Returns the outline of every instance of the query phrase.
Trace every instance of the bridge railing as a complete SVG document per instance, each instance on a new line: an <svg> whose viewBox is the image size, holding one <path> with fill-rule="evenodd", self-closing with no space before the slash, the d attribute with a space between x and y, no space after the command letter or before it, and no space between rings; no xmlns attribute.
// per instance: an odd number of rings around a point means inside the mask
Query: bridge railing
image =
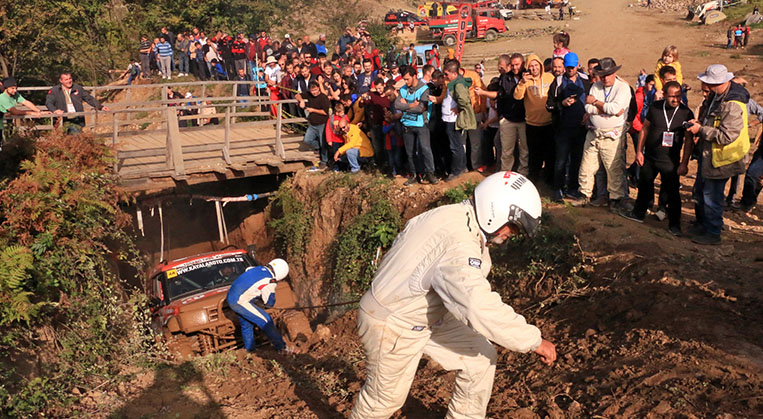
<svg viewBox="0 0 763 419"><path fill-rule="evenodd" d="M58 114L49 113L45 107L41 107L44 111L42 116L6 114L4 119L16 122L20 129L49 130L62 128L63 118L85 117L85 127L99 137L110 138L118 159L166 156L166 169L171 171L174 178L183 178L186 174L180 132L223 128L223 141L193 146L194 151L220 151L223 161L228 165L233 164L230 154L232 128L246 126L271 126L274 132L273 145L276 156L285 160L286 154L282 138L284 124L306 124L306 119L287 114L284 110L284 105L297 103L295 99L273 100L266 96L236 96L238 87L242 82L218 81L214 82L182 82L159 85L106 86L85 88L95 93L131 89L161 89L161 100L105 102L109 110L95 110ZM130 141L130 135L167 135L163 149L140 149L124 150L125 143ZM168 99L168 90L180 86L201 86L202 96L179 99ZM232 95L205 97L217 85L231 85ZM46 90L50 87L27 87L18 89L25 91ZM218 126L209 123L214 119L219 120ZM113 169L119 173L118 161ZM259 82L243 82L251 86ZM33 120L31 126L25 120Z"/></svg>

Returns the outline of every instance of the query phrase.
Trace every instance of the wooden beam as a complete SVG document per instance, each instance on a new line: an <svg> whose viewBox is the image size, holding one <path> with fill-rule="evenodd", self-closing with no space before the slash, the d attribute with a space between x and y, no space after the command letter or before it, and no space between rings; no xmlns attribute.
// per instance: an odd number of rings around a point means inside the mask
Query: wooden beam
<svg viewBox="0 0 763 419"><path fill-rule="evenodd" d="M230 106L226 106L225 119L224 142L222 149L223 158L227 164L231 164L230 153L230 137L231 125Z"/></svg>
<svg viewBox="0 0 763 419"><path fill-rule="evenodd" d="M282 104L278 102L277 106L275 132L275 139L276 153L281 159L285 159L285 152L281 136L282 134Z"/></svg>
<svg viewBox="0 0 763 419"><path fill-rule="evenodd" d="M166 149L168 160L168 168L173 169L173 178L177 180L184 179L185 177L185 170L178 122L175 108L168 107L165 111L167 122L167 134Z"/></svg>

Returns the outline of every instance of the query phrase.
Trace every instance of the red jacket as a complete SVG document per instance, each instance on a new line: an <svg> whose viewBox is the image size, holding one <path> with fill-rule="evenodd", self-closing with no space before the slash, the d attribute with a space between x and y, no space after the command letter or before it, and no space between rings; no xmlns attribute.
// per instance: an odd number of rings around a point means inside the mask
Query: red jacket
<svg viewBox="0 0 763 419"><path fill-rule="evenodd" d="M639 133L642 129L643 123L640 118L641 112L643 108L645 96L644 91L644 86L640 86L636 91L634 96L637 104L637 112L630 129L629 132L633 134Z"/></svg>

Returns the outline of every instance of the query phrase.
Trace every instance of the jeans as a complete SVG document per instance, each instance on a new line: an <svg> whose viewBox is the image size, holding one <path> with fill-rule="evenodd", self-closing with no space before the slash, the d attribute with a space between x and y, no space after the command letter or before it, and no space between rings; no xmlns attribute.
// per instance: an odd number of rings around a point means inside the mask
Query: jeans
<svg viewBox="0 0 763 419"><path fill-rule="evenodd" d="M457 131L455 128L455 122L445 122L446 126L446 131L449 141L451 156L451 169L450 171L451 175L458 175L466 171L466 156L465 145L466 133L463 131Z"/></svg>
<svg viewBox="0 0 763 419"><path fill-rule="evenodd" d="M369 160L368 158L360 157L358 148L351 148L346 151L345 156L342 156L342 161L349 163L351 173L357 173L360 169L360 164L365 163Z"/></svg>
<svg viewBox="0 0 763 419"><path fill-rule="evenodd" d="M578 177L585 139L586 133L586 129L582 126L578 127L560 127L557 131L554 139L555 143L554 178L553 184L554 190L562 190L566 187L568 192L578 191L579 186Z"/></svg>
<svg viewBox="0 0 763 419"><path fill-rule="evenodd" d="M374 159L378 167L381 168L385 162L384 160L385 154L384 152L385 148L385 138L382 125L374 125L370 127L371 134L370 138L374 152Z"/></svg>
<svg viewBox="0 0 763 419"><path fill-rule="evenodd" d="M325 139L325 123L318 125L309 125L304 137L304 143L308 144L315 150L319 150L321 162L326 163L328 162L328 151Z"/></svg>
<svg viewBox="0 0 763 419"><path fill-rule="evenodd" d="M515 162L514 155L515 145L519 147L519 163L516 171L521 174L528 175L528 164L529 154L526 133L526 126L525 122L512 122L502 117L499 124L501 148L500 169L503 171L513 171Z"/></svg>
<svg viewBox="0 0 763 419"><path fill-rule="evenodd" d="M424 173L428 174L434 172L434 163L430 144L429 131L427 127L409 127L405 126L403 134L407 156L408 170L411 175L416 175L416 157L417 153L422 161Z"/></svg>
<svg viewBox="0 0 763 419"><path fill-rule="evenodd" d="M389 164L390 169L390 173L393 175L402 174L405 170L403 166L403 148L398 146L392 143L389 150L385 150L387 155L387 160Z"/></svg>
<svg viewBox="0 0 763 419"><path fill-rule="evenodd" d="M555 165L554 162L555 152L553 127L549 124L544 126L537 126L526 124L526 133L529 155L529 179L535 182L540 180L541 170L545 167L543 178L549 185L553 184L554 170Z"/></svg>
<svg viewBox="0 0 763 419"><path fill-rule="evenodd" d="M704 228L707 233L718 236L721 232L723 225L724 197L724 191L728 178L718 179L707 179L702 176L702 159L700 157L694 189L695 211L697 220Z"/></svg>
<svg viewBox="0 0 763 419"><path fill-rule="evenodd" d="M741 200L741 204L747 206L752 206L756 204L758 196L762 190L760 179L763 174L763 146L757 149L747 170L744 179L744 187Z"/></svg>
<svg viewBox="0 0 763 419"><path fill-rule="evenodd" d="M639 218L643 218L654 199L654 182L658 173L661 178L661 184L660 191L662 197L663 192L667 198L667 213L670 227L680 227L681 206L680 191L679 193L680 181L677 172L678 162L665 159L654 159L646 157L640 171L641 175L639 181L637 198L634 207L633 211Z"/></svg>
<svg viewBox="0 0 763 419"><path fill-rule="evenodd" d="M149 54L145 54L141 53L140 55L142 74L144 78L150 77L151 73L150 68L150 63Z"/></svg>
<svg viewBox="0 0 763 419"><path fill-rule="evenodd" d="M494 165L501 154L501 148L500 139L498 136L498 128L486 127L482 140L482 164L486 166L490 166Z"/></svg>
<svg viewBox="0 0 763 419"><path fill-rule="evenodd" d="M188 54L184 53L180 53L177 55L178 71L179 73L188 74L189 72L189 59Z"/></svg>
<svg viewBox="0 0 763 419"><path fill-rule="evenodd" d="M171 64L172 56L160 56L160 59L161 69L163 77L167 78L171 77Z"/></svg>
<svg viewBox="0 0 763 419"><path fill-rule="evenodd" d="M235 74L238 74L239 69L243 69L246 73L247 64L247 61L244 57L244 59L236 59L234 60L234 64Z"/></svg>
<svg viewBox="0 0 763 419"><path fill-rule="evenodd" d="M481 128L475 128L477 129L467 130L469 147L469 162L472 170L477 170L482 164L482 141L483 133ZM477 113L475 114L477 122L482 121L483 113Z"/></svg>

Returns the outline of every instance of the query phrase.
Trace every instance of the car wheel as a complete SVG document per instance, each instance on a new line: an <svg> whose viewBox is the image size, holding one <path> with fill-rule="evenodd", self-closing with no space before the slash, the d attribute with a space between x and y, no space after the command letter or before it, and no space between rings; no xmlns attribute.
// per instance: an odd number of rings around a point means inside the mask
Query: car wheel
<svg viewBox="0 0 763 419"><path fill-rule="evenodd" d="M487 41L491 41L491 42L496 40L498 36L498 32L493 29L489 29L486 33L485 36L485 40Z"/></svg>
<svg viewBox="0 0 763 419"><path fill-rule="evenodd" d="M447 46L451 47L457 44L457 39L455 35L447 35L443 37L443 43Z"/></svg>

